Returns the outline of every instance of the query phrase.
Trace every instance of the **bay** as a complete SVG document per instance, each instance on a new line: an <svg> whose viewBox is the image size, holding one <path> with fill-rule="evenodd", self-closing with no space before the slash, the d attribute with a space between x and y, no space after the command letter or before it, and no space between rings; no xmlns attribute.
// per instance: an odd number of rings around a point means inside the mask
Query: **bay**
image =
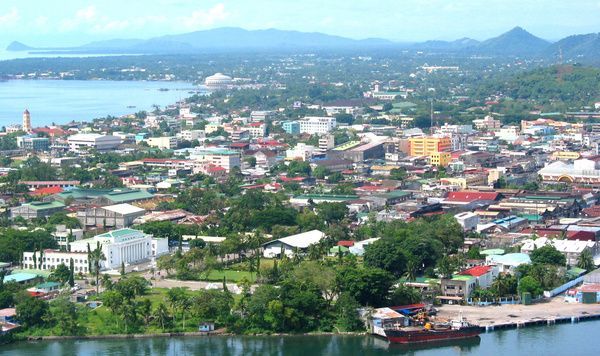
<svg viewBox="0 0 600 356"><path fill-rule="evenodd" d="M81 355L85 356L156 355L224 355L228 356L255 355L290 355L294 356L333 355L415 355L419 356L440 355L525 355L529 356L542 355L594 355L600 348L600 338L591 336L600 329L600 321L591 321L574 324L565 324L498 331L482 334L480 338L472 341L460 341L436 346L426 345L415 347L388 344L385 340L369 336L345 336L341 335L329 336L225 336L95 340L72 340L21 342L0 347L0 354L10 356L33 355Z"/></svg>
<svg viewBox="0 0 600 356"><path fill-rule="evenodd" d="M190 91L196 91L201 89L189 83L165 81L158 82L148 81L110 81L92 80L88 81L70 80L8 80L0 83L0 126L21 123L22 113L26 107L31 113L33 127L49 125L53 123L64 124L73 120L78 121L89 121L95 118L104 117L108 115L119 116L143 110L152 110L153 105L165 106L190 96Z"/></svg>

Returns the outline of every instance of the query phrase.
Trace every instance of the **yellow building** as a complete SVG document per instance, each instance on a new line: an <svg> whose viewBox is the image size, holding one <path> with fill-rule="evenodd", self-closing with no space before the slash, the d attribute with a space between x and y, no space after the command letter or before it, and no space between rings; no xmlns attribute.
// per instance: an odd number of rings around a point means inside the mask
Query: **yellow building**
<svg viewBox="0 0 600 356"><path fill-rule="evenodd" d="M579 152L569 151L555 151L554 153L553 151L551 158L554 160L576 160L580 158L581 158L581 154Z"/></svg>
<svg viewBox="0 0 600 356"><path fill-rule="evenodd" d="M430 163L431 165L447 167L449 164L451 160L451 154L447 152L438 152L434 153L430 153Z"/></svg>
<svg viewBox="0 0 600 356"><path fill-rule="evenodd" d="M427 136L423 137L414 137L409 139L410 147L410 156L430 156L432 153L447 152L451 150L451 141L449 137L444 137Z"/></svg>
<svg viewBox="0 0 600 356"><path fill-rule="evenodd" d="M466 189L470 187L481 186L485 186L487 182L487 175L483 174L473 174L460 177L452 177L444 178L440 179L440 183L447 185L451 185L458 186L462 189Z"/></svg>

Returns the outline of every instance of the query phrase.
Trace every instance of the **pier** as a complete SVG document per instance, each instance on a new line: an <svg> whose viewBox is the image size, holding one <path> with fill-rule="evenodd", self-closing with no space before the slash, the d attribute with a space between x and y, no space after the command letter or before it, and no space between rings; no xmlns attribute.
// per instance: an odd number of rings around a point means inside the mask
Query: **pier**
<svg viewBox="0 0 600 356"><path fill-rule="evenodd" d="M487 332L491 332L496 330L520 328L543 325L549 325L584 322L583 321L600 319L600 304L591 304L569 303L564 302L563 297L555 297L546 302L543 302L531 305L522 305L478 306L444 305L439 308L438 319L455 319L460 312L470 322L479 326Z"/></svg>

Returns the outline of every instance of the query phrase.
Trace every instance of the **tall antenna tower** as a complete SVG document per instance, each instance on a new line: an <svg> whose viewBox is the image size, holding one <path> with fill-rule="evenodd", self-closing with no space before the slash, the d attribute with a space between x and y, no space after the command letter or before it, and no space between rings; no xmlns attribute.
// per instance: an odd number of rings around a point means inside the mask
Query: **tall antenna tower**
<svg viewBox="0 0 600 356"><path fill-rule="evenodd" d="M430 99L430 133L433 134L434 134L434 120L433 103L433 99Z"/></svg>

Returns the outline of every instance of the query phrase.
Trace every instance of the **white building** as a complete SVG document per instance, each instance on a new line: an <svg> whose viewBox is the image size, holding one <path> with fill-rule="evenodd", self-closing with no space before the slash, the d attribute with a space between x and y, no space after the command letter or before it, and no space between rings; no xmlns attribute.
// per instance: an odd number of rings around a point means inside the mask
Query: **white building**
<svg viewBox="0 0 600 356"><path fill-rule="evenodd" d="M517 126L506 126L501 128L495 132L495 136L502 140L506 141L510 143L511 143L518 139L520 133L519 131L519 127Z"/></svg>
<svg viewBox="0 0 600 356"><path fill-rule="evenodd" d="M202 130L185 130L176 134L176 137L182 140L187 141L201 140L205 139L205 132Z"/></svg>
<svg viewBox="0 0 600 356"><path fill-rule="evenodd" d="M68 137L67 141L69 146L69 150L73 152L83 152L90 149L94 149L98 151L105 151L112 150L118 147L121 143L121 138L116 136L108 135L97 134L76 134Z"/></svg>
<svg viewBox="0 0 600 356"><path fill-rule="evenodd" d="M258 138L262 138L266 136L266 124L263 122L255 122L249 124L244 127L244 129L248 131L250 138L256 139Z"/></svg>
<svg viewBox="0 0 600 356"><path fill-rule="evenodd" d="M115 269L120 267L122 263L129 264L137 262L157 256L168 252L168 239L163 239L155 238L138 230L125 228L123 229L115 230L86 239L81 240L71 243L71 252L88 252L88 244L91 250L94 250L99 242L106 260L102 262L102 267L106 269Z"/></svg>
<svg viewBox="0 0 600 356"><path fill-rule="evenodd" d="M168 127L172 128L176 128L180 126L180 121L176 118L164 115L157 116L157 115L152 114L147 116L144 120L144 128L152 128L156 129L160 128L161 123L165 123Z"/></svg>
<svg viewBox="0 0 600 356"><path fill-rule="evenodd" d="M565 240L567 239L549 239L545 237L540 237L534 240L524 240L521 248L521 252L529 254L536 249L546 245L552 245L565 256L568 266L576 266L578 262L579 257L584 251L588 250L594 258L598 253L599 247L597 241Z"/></svg>
<svg viewBox="0 0 600 356"><path fill-rule="evenodd" d="M454 215L455 218L464 231L468 231L475 230L480 220L479 215L475 214L471 212L464 212Z"/></svg>
<svg viewBox="0 0 600 356"><path fill-rule="evenodd" d="M135 134L131 133L119 132L113 132L113 136L119 137L123 143L134 143L135 141Z"/></svg>
<svg viewBox="0 0 600 356"><path fill-rule="evenodd" d="M224 168L228 173L232 168L241 166L241 157L240 152L221 148L210 148L202 149L198 148L190 153L190 159L197 161L201 165L212 165ZM196 170L195 166L194 170Z"/></svg>
<svg viewBox="0 0 600 356"><path fill-rule="evenodd" d="M313 154L317 149L315 146L304 144L306 143L298 143L294 148L286 150L286 160L298 160L307 161L311 158Z"/></svg>
<svg viewBox="0 0 600 356"><path fill-rule="evenodd" d="M444 125L436 129L436 133L444 135L463 134L470 134L474 133L474 131L472 125L451 125L447 123L444 123Z"/></svg>
<svg viewBox="0 0 600 356"><path fill-rule="evenodd" d="M65 252L58 250L47 249L40 253L39 251L33 252L23 252L22 266L26 269L39 270L53 270L60 265L63 264L68 267L70 266L70 260L73 259L74 271L76 273L88 273L88 256L87 252Z"/></svg>
<svg viewBox="0 0 600 356"><path fill-rule="evenodd" d="M335 117L306 117L298 121L300 125L300 133L317 134L325 134L335 129L337 125Z"/></svg>
<svg viewBox="0 0 600 356"><path fill-rule="evenodd" d="M178 141L177 137L171 136L164 136L162 137L151 137L146 139L145 141L150 147L154 147L162 149L172 149L177 148L178 142Z"/></svg>
<svg viewBox="0 0 600 356"><path fill-rule="evenodd" d="M325 238L325 234L318 230L314 230L302 233L275 240L268 242L263 245L264 250L262 255L266 258L274 258L280 256L282 253L289 257L293 256L297 252L305 252L307 248L311 245L319 243L323 239Z"/></svg>
<svg viewBox="0 0 600 356"><path fill-rule="evenodd" d="M476 128L476 129L481 130L490 130L497 129L501 127L501 121L499 120L495 120L490 114L483 119L477 119L472 121Z"/></svg>
<svg viewBox="0 0 600 356"><path fill-rule="evenodd" d="M51 234L57 242L58 242L59 246L66 246L69 238L73 241L83 239L83 230L78 228L69 229L64 225L56 225L56 231Z"/></svg>
<svg viewBox="0 0 600 356"><path fill-rule="evenodd" d="M229 76L225 75L221 73L217 73L211 76L210 76L205 79L205 85L210 88L213 89L226 89L232 85L233 83L233 79Z"/></svg>
<svg viewBox="0 0 600 356"><path fill-rule="evenodd" d="M334 136L330 134L322 135L319 139L319 149L324 151L333 149L335 146L335 140Z"/></svg>

